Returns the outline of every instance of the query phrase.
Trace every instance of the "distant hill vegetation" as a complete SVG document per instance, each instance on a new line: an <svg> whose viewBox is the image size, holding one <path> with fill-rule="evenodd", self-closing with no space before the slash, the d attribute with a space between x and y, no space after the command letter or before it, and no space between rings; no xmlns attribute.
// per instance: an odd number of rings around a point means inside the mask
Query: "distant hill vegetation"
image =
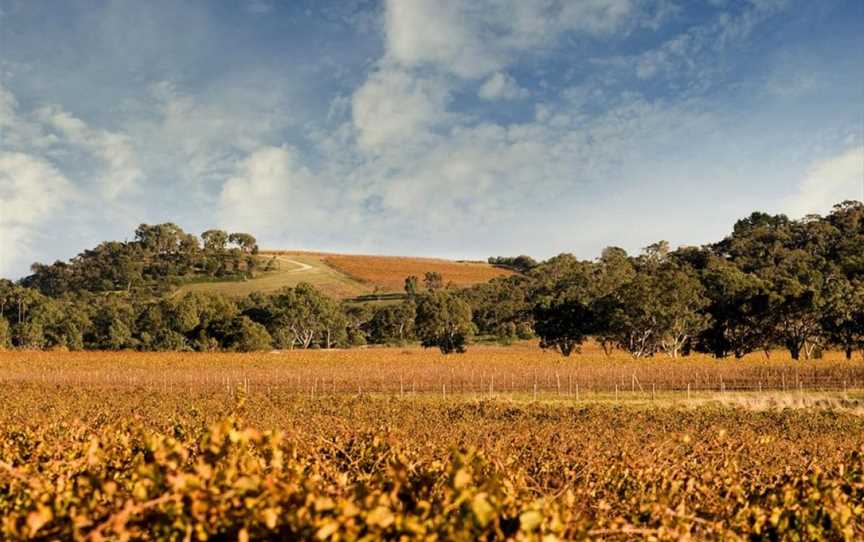
<svg viewBox="0 0 864 542"><path fill-rule="evenodd" d="M50 265L36 263L31 266L32 274L20 281L23 286L39 290L43 294L55 297L74 292L149 291L156 293L169 290L172 286L186 282L205 280L240 280L257 275L260 261L256 239L248 233L230 233L220 230L207 230L199 238L185 232L176 224L166 223L157 225L142 224L135 230L133 242L108 241L86 250L67 262L57 261Z"/></svg>
<svg viewBox="0 0 864 542"><path fill-rule="evenodd" d="M449 352L463 352L476 334L506 342L537 337L541 346L569 355L591 338L609 354L616 348L639 358L664 354L672 358L705 351L720 358L785 348L792 358L819 358L829 349L841 349L847 357L864 350L864 203L853 201L839 202L827 216L810 215L799 220L757 212L736 222L724 240L702 246L672 249L665 240L649 245L635 256L618 247L608 247L593 261L565 253L538 263L526 256L490 258L489 263L410 258L290 252L261 253L252 234L210 230L197 237L172 224L140 225L132 242L105 242L67 262L33 265L33 273L18 283L0 280L0 348L81 348L160 350L262 350L272 348L323 348L417 342Z"/></svg>

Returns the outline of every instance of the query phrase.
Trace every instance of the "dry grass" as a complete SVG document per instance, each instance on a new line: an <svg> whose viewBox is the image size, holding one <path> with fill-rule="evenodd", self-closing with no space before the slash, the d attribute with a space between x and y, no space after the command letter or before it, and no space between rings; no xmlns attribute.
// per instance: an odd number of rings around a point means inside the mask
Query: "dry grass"
<svg viewBox="0 0 864 542"><path fill-rule="evenodd" d="M262 273L258 278L242 281L208 282L188 284L179 288L175 295L191 292L218 293L233 298L242 298L254 292L271 293L285 287L293 287L302 282L310 283L325 294L338 299L351 298L371 293L376 289L381 292L403 292L405 277L415 275L421 279L428 270L441 273L445 281L460 286L466 286L487 281L495 277L512 275L511 271L476 262L459 262L448 260L425 258L347 255L299 251L262 251L262 264L274 256L278 259L279 269Z"/></svg>
<svg viewBox="0 0 864 542"><path fill-rule="evenodd" d="M512 275L511 271L495 267L485 263L473 262L462 262L440 259L405 257L328 254L322 256L324 262L328 265L350 277L388 292L403 291L405 278L412 275L417 276L421 281L426 272L439 272L446 283L452 283L457 286L468 286L489 281L493 278Z"/></svg>
<svg viewBox="0 0 864 542"><path fill-rule="evenodd" d="M179 294L191 291L222 294L234 298L242 298L254 292L271 293L286 287L293 287L302 282L310 283L326 295L339 299L353 297L371 292L371 288L345 275L325 264L319 256L308 254L278 254L277 257L279 269L267 272L256 278L243 281L209 282L185 285L178 290ZM274 254L268 253L262 255L265 262Z"/></svg>

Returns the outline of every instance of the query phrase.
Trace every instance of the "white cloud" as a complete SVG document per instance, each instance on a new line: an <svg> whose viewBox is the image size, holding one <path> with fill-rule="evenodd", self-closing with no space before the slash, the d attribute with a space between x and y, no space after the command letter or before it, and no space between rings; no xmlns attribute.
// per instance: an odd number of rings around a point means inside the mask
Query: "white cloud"
<svg viewBox="0 0 864 542"><path fill-rule="evenodd" d="M514 79L505 73L501 72L496 72L483 83L478 91L478 96L487 100L512 99L521 99L527 97L529 94L527 90L520 87Z"/></svg>
<svg viewBox="0 0 864 542"><path fill-rule="evenodd" d="M41 109L35 114L44 124L58 130L62 137L61 142L82 149L101 161L103 165L99 180L102 196L110 200L134 190L144 174L138 163L136 151L130 138L123 134L93 128L83 121L56 106Z"/></svg>
<svg viewBox="0 0 864 542"><path fill-rule="evenodd" d="M813 164L799 185L797 192L785 201L783 207L791 216L798 217L813 213L824 214L830 211L833 205L844 200L864 200L864 147L853 147L836 156Z"/></svg>
<svg viewBox="0 0 864 542"><path fill-rule="evenodd" d="M449 93L443 81L414 76L402 70L387 68L374 72L369 78L353 95L352 106L353 123L358 132L358 143L364 151L377 151L388 145L401 144L408 139L426 139L431 129L449 119L445 109Z"/></svg>
<svg viewBox="0 0 864 542"><path fill-rule="evenodd" d="M124 124L124 132L136 142L141 161L145 164L148 176L174 180L177 187L181 187L190 198L205 194L232 174L236 157L247 154L261 146L278 140L277 133L289 123L277 93L269 88L248 88L233 84L226 84L204 96L193 97L169 81L161 81L151 85L145 97L129 106L128 119Z"/></svg>
<svg viewBox="0 0 864 542"><path fill-rule="evenodd" d="M562 4L457 2L423 3L394 1L387 4L387 49L377 68L352 96L352 126L357 138L327 149L331 153L355 157L329 176L346 179L349 186L346 201L371 205L373 216L358 208L352 211L367 228L388 232L398 229L407 237L428 235L429 231L473 231L512 220L524 211L523 202L530 201L533 209L554 202L577 187L607 182L621 173L622 163L648 151L646 140L661 145L703 120L687 107L659 107L629 95L592 120L566 104L539 104L536 118L508 126L451 111L450 97L471 84L470 78L485 77L477 92L482 99L514 99L529 96L502 68L519 52L556 39L563 31L578 30L591 35L610 32L636 14L630 2L604 1ZM495 36L486 35L489 27L501 31ZM424 67L433 65L451 76Z"/></svg>
<svg viewBox="0 0 864 542"><path fill-rule="evenodd" d="M59 210L75 194L71 183L49 163L24 153L0 151L0 248L0 273L9 270L13 264L29 255L29 239L42 222Z"/></svg>
<svg viewBox="0 0 864 542"><path fill-rule="evenodd" d="M613 63L618 62L632 70L639 79L647 80L659 77L665 77L671 80L684 80L689 88L706 88L723 68L722 63L718 56L723 50L740 45L751 35L758 26L787 7L787 0L753 0L737 13L723 12L703 24L689 27L679 34L666 40L654 49L647 50L631 57L614 59Z"/></svg>
<svg viewBox="0 0 864 542"><path fill-rule="evenodd" d="M219 199L219 221L222 226L235 231L247 231L265 238L285 233L291 225L303 223L304 227L311 227L318 216L318 206L310 193L320 188L314 198L323 198L327 191L317 183L314 175L300 163L296 151L289 147L261 147L237 164L235 172L224 184Z"/></svg>
<svg viewBox="0 0 864 542"><path fill-rule="evenodd" d="M430 63L441 65L460 76L473 77L487 73L498 67L503 60L498 52L487 47L472 26L473 21L468 13L469 3L449 0L438 2L427 2L423 0L388 0L385 10L385 28L388 53L393 60L407 66L412 66Z"/></svg>
<svg viewBox="0 0 864 542"><path fill-rule="evenodd" d="M18 103L12 92L0 85L0 148L38 154L46 156L64 156L85 154L100 162L100 168L87 174L96 176L101 187L101 196L111 200L134 189L143 175L138 163L134 146L129 138L119 133L94 128L57 106L42 107L34 111L19 113Z"/></svg>
<svg viewBox="0 0 864 542"><path fill-rule="evenodd" d="M18 102L14 94L0 83L0 148L23 150L34 148L45 148L56 142L56 137L45 133L44 129L36 122L28 118L26 114L22 116L18 111Z"/></svg>
<svg viewBox="0 0 864 542"><path fill-rule="evenodd" d="M478 78L491 74L517 59L520 53L541 45L554 42L565 32L579 32L589 35L605 35L617 30L637 16L632 0L599 0L532 2L521 0L444 0L433 2L422 0L388 0L385 9L385 29L388 60L409 67L432 65L464 78Z"/></svg>

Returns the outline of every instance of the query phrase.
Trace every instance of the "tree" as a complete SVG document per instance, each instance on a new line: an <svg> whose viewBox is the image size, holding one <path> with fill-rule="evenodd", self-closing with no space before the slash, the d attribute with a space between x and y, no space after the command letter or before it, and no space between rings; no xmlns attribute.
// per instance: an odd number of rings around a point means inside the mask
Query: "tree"
<svg viewBox="0 0 864 542"><path fill-rule="evenodd" d="M266 300L266 306L261 310L266 314L265 323L277 347L292 349L297 346L304 348L315 346L330 348L337 344L345 344L348 338L346 330L348 323L338 303L320 293L309 283L300 283L294 288L284 288Z"/></svg>
<svg viewBox="0 0 864 542"><path fill-rule="evenodd" d="M229 237L226 231L215 229L204 231L201 235L204 245L204 250L211 253L221 253L225 251L229 240Z"/></svg>
<svg viewBox="0 0 864 542"><path fill-rule="evenodd" d="M387 305L376 307L367 325L369 340L376 344L405 344L414 337L414 332L416 312L416 305L412 297L400 303L393 305Z"/></svg>
<svg viewBox="0 0 864 542"><path fill-rule="evenodd" d="M530 274L533 283L530 296L535 302L532 310L534 330L541 339L540 344L541 348L555 348L566 356L577 350L588 336L595 331L597 322L594 316L593 306L598 294L596 277L597 267L591 262L579 260L570 254L561 254L535 267Z"/></svg>
<svg viewBox="0 0 864 542"><path fill-rule="evenodd" d="M234 245L244 253L249 254L257 254L258 250L258 246L255 237L247 233L231 233L228 237L228 242Z"/></svg>
<svg viewBox="0 0 864 542"><path fill-rule="evenodd" d="M853 350L860 350L864 357L864 284L860 281L852 282L842 276L833 276L829 281L826 293L826 300L820 322L821 328L828 342L833 345L840 347L844 352L847 359L851 359Z"/></svg>
<svg viewBox="0 0 864 542"><path fill-rule="evenodd" d="M357 304L343 301L341 308L342 313L345 315L346 321L347 343L351 346L361 346L367 344L368 337L366 332L368 324L372 316L372 312L369 305L361 303Z"/></svg>
<svg viewBox="0 0 864 542"><path fill-rule="evenodd" d="M694 273L687 267L682 267L672 264L661 269L657 277L658 296L661 301L662 312L657 316L660 323L660 346L669 357L676 359L683 348L708 326L711 317L703 312L709 301L704 294L704 288Z"/></svg>
<svg viewBox="0 0 864 542"><path fill-rule="evenodd" d="M437 272L426 272L424 276L424 282L425 288L429 291L437 290L444 287L443 278L441 274Z"/></svg>
<svg viewBox="0 0 864 542"><path fill-rule="evenodd" d="M135 231L135 235L136 241L148 252L156 254L171 254L179 252L180 245L185 233L180 227L172 223L165 223L156 225L141 224Z"/></svg>
<svg viewBox="0 0 864 542"><path fill-rule="evenodd" d="M703 312L708 302L704 295L704 290L694 272L688 268L680 266L666 257L659 257L660 250L646 255L641 261L634 278L620 287L611 298L611 305L606 312L609 318L607 336L621 348L629 352L635 358L650 356L662 350L674 359L686 344L707 326L709 319Z"/></svg>
<svg viewBox="0 0 864 542"><path fill-rule="evenodd" d="M272 338L264 326L251 320L249 317L240 315L232 323L231 330L228 336L227 345L232 350L243 352L250 352L254 351L267 350L272 347Z"/></svg>
<svg viewBox="0 0 864 542"><path fill-rule="evenodd" d="M416 332L424 347L438 347L443 354L458 353L464 353L467 349L468 342L474 334L474 325L472 321L471 309L469 305L454 293L443 290L435 290L420 297L417 306L416 321Z"/></svg>
<svg viewBox="0 0 864 542"><path fill-rule="evenodd" d="M14 328L13 336L15 344L19 347L25 349L43 349L46 345L43 327L39 322L31 321L27 321L17 324Z"/></svg>
<svg viewBox="0 0 864 542"><path fill-rule="evenodd" d="M418 278L413 275L406 277L404 284L404 290L406 294L410 297L416 296L418 292Z"/></svg>
<svg viewBox="0 0 864 542"><path fill-rule="evenodd" d="M733 263L721 258L712 258L702 275L702 280L709 303L705 310L711 317L710 323L699 335L696 346L699 351L709 352L719 359L732 353L738 359L746 354L764 347L771 339L771 312L769 284L754 274L744 272Z"/></svg>
<svg viewBox="0 0 864 542"><path fill-rule="evenodd" d="M516 257L489 257L487 261L491 265L510 269L525 274L538 265L538 263L532 257L525 255L520 255Z"/></svg>
<svg viewBox="0 0 864 542"><path fill-rule="evenodd" d="M842 273L849 279L864 279L864 203L857 201L844 201L834 206L832 212L824 219L833 226L837 233L830 249L830 258Z"/></svg>
<svg viewBox="0 0 864 542"><path fill-rule="evenodd" d="M0 314L0 350L4 350L11 347L11 329L9 324L5 317Z"/></svg>
<svg viewBox="0 0 864 542"><path fill-rule="evenodd" d="M224 296L214 294L190 293L178 298L174 298L165 303L164 310L167 326L178 333L183 335L190 346L194 349L200 351L208 351L216 349L221 345L227 346L238 312L236 304Z"/></svg>
<svg viewBox="0 0 864 542"><path fill-rule="evenodd" d="M824 276L820 269L821 263L802 250L789 251L775 266L763 270L761 274L770 284L770 313L773 318L773 332L777 341L788 349L792 358L798 360L802 352L808 359L818 345L819 326L824 300L822 293Z"/></svg>
<svg viewBox="0 0 864 542"><path fill-rule="evenodd" d="M554 348L558 350L565 356L569 356L574 351L578 351L580 346L591 332L594 321L592 312L588 306L577 298L565 298L553 300L546 304L541 304L534 308L534 330L541 339L540 344L541 348Z"/></svg>
<svg viewBox="0 0 864 542"><path fill-rule="evenodd" d="M136 313L135 308L126 296L112 295L110 296L94 296L90 301L92 306L91 325L85 338L86 348L118 350L137 346L137 342L134 337L134 332Z"/></svg>
<svg viewBox="0 0 864 542"><path fill-rule="evenodd" d="M523 276L516 275L507 277L497 277L486 283L477 284L460 292L461 296L468 302L472 310L473 320L479 334L494 334L507 343L517 337L522 338L527 334L530 338L533 323L532 308L529 297L529 279Z"/></svg>

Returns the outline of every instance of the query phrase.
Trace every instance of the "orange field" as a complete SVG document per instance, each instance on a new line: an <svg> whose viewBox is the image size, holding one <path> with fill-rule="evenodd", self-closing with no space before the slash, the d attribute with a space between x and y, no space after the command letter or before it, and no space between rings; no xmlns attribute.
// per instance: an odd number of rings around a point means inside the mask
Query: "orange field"
<svg viewBox="0 0 864 542"><path fill-rule="evenodd" d="M0 540L242 540L316 540L336 542L367 540L555 540L658 541L732 540L861 541L864 536L864 364L830 353L822 360L793 362L782 352L719 361L700 354L673 361L663 357L635 361L621 351L607 357L593 344L571 358L540 350L534 341L509 347L473 346L466 354L448 356L414 347L242 353L0 351Z"/></svg>
<svg viewBox="0 0 864 542"><path fill-rule="evenodd" d="M414 274L420 281L419 287L423 288L422 280L426 272L439 272L446 283L451 283L457 286L466 286L486 282L496 277L513 275L512 271L483 263L418 257L354 255L304 251L265 250L260 253L265 257L276 256L289 262L300 262L308 268L276 273L270 282L280 282L290 285L302 281L309 282L330 295L341 298L376 292L383 293L403 293L405 278ZM260 289L265 286L260 278L244 283L244 291ZM223 290L222 282L209 288Z"/></svg>
<svg viewBox="0 0 864 542"><path fill-rule="evenodd" d="M807 392L851 392L856 398L864 387L864 365L858 359L847 363L840 353L830 352L821 360L793 362L785 352L773 352L770 359L754 352L741 360L717 360L706 355L693 355L673 361L663 356L636 361L620 350L607 357L595 344L586 344L583 353L566 358L554 352L540 350L532 340L508 347L473 345L466 354L445 356L435 349L408 347L278 351L251 353L132 352L58 352L16 351L0 352L0 384L29 383L91 387L134 387L152 391L171 388L225 391L231 393L238 384L252 393L271 392L320 396L369 394L393 396L424 395L451 397L508 397L513 399L584 400L648 400L688 396L719 400L739 392L758 397L778 392L794 396Z"/></svg>
<svg viewBox="0 0 864 542"><path fill-rule="evenodd" d="M471 262L459 262L450 260L427 258L330 254L323 257L323 262L357 280L377 286L385 291L402 291L406 276L415 275L421 280L426 272L437 272L441 274L445 282L463 286L486 282L496 277L513 275L511 271L495 267L485 263Z"/></svg>

